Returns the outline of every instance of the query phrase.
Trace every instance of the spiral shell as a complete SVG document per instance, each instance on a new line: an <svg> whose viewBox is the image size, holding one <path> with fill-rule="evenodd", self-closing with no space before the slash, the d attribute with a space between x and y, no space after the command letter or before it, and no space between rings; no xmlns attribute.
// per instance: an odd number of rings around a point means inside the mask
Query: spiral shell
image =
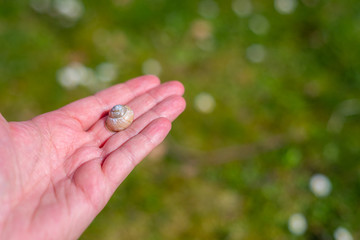
<svg viewBox="0 0 360 240"><path fill-rule="evenodd" d="M108 116L106 120L106 125L109 130L116 132L120 131L125 129L132 123L134 115L133 110L127 106L123 105L115 105L110 111Z"/></svg>

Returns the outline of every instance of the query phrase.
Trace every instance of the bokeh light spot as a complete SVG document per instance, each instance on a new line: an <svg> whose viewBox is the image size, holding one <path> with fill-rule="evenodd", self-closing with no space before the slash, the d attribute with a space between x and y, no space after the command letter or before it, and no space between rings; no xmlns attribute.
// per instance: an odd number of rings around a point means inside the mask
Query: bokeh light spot
<svg viewBox="0 0 360 240"><path fill-rule="evenodd" d="M288 221L288 228L291 233L295 235L300 235L304 234L307 229L307 223L306 219L303 214L299 213L298 213L291 215Z"/></svg>
<svg viewBox="0 0 360 240"><path fill-rule="evenodd" d="M332 189L332 186L330 181L329 178L322 174L316 174L312 176L310 180L310 189L314 194L315 196L320 197L325 197L329 195Z"/></svg>
<svg viewBox="0 0 360 240"><path fill-rule="evenodd" d="M353 240L353 238L351 234L346 228L342 227L339 227L335 230L334 235L335 240Z"/></svg>
<svg viewBox="0 0 360 240"><path fill-rule="evenodd" d="M251 31L258 35L262 35L266 34L269 30L270 26L269 21L264 16L260 15L253 15L249 20L249 27Z"/></svg>
<svg viewBox="0 0 360 240"><path fill-rule="evenodd" d="M215 1L211 0L204 0L199 3L198 11L201 16L209 19L217 17L219 13L219 9L218 5Z"/></svg>
<svg viewBox="0 0 360 240"><path fill-rule="evenodd" d="M84 7L82 2L78 0L55 0L54 3L54 7L57 12L64 17L69 19L70 20L77 20L82 16L84 11Z"/></svg>
<svg viewBox="0 0 360 240"><path fill-rule="evenodd" d="M263 62L266 56L266 50L264 46L260 44L254 44L250 46L246 49L246 55L249 61L253 62L254 63L258 63Z"/></svg>
<svg viewBox="0 0 360 240"><path fill-rule="evenodd" d="M195 107L199 112L206 113L210 113L214 110L215 106L215 100L211 94L203 92L204 93L200 93L196 96L194 101Z"/></svg>
<svg viewBox="0 0 360 240"><path fill-rule="evenodd" d="M153 59L149 59L145 61L142 66L142 70L145 75L150 74L154 75L159 76L162 70L162 66L161 65L157 60Z"/></svg>
<svg viewBox="0 0 360 240"><path fill-rule="evenodd" d="M252 4L250 0L234 0L232 4L232 10L240 17L247 17L251 14L253 9Z"/></svg>
<svg viewBox="0 0 360 240"><path fill-rule="evenodd" d="M67 66L61 69L57 72L57 79L61 86L62 86L68 89L72 89L76 87L82 83L87 76L87 69L83 64L76 62L72 62L74 63L71 63Z"/></svg>
<svg viewBox="0 0 360 240"><path fill-rule="evenodd" d="M51 4L51 0L30 0L30 6L36 11L42 13L44 13L50 10Z"/></svg>
<svg viewBox="0 0 360 240"><path fill-rule="evenodd" d="M109 82L113 80L117 77L118 73L118 70L115 64L106 62L104 62L97 66L96 70L96 74L99 80L103 82Z"/></svg>
<svg viewBox="0 0 360 240"><path fill-rule="evenodd" d="M277 11L281 14L291 14L295 9L297 5L297 0L275 0L274 2L274 6Z"/></svg>

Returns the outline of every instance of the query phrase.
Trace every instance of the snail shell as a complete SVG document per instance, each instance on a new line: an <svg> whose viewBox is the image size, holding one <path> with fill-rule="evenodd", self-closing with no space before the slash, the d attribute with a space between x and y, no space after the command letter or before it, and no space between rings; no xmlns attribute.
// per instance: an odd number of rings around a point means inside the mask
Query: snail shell
<svg viewBox="0 0 360 240"><path fill-rule="evenodd" d="M115 105L110 111L108 116L106 120L106 125L109 130L116 132L126 129L132 122L133 121L134 113L132 109L127 106L123 105Z"/></svg>

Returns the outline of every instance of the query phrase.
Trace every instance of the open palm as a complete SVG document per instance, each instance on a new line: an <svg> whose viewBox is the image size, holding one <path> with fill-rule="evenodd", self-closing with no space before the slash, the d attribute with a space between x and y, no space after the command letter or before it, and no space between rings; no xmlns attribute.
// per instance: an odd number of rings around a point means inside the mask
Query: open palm
<svg viewBox="0 0 360 240"><path fill-rule="evenodd" d="M77 239L95 217L103 208L119 185L139 162L156 146L161 143L171 128L171 122L185 109L185 101L181 96L184 90L180 82L169 82L161 84L155 76L143 76L109 88L89 97L74 102L60 109L36 117L29 121L8 123L0 114L0 239ZM128 129L117 133L110 132L105 126L106 113L116 104L126 104L134 110L134 122Z"/></svg>

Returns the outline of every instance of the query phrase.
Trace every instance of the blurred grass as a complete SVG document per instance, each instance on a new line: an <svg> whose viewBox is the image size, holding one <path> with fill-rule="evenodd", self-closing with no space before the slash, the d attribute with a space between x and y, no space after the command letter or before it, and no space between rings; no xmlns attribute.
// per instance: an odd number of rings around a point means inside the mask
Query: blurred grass
<svg viewBox="0 0 360 240"><path fill-rule="evenodd" d="M143 63L148 59L156 59L163 67L159 77L164 81L178 79L186 86L187 111L174 123L171 134L162 146L138 167L119 188L109 203L85 232L80 239L331 239L336 228L344 225L353 235L354 239L360 238L359 228L360 174L359 106L360 72L360 2L355 0L341 1L311 0L298 1L295 11L289 15L280 14L274 7L273 1L252 0L253 12L247 17L238 17L232 9L232 1L217 1L218 15L209 19L199 14L199 5L205 1L136 0L84 1L84 15L70 25L56 15L34 11L28 1L5 1L0 2L0 110L7 119L13 121L25 120L44 112L50 111L108 86L142 74ZM119 68L118 77L111 83L98 82L95 87L79 86L73 89L64 88L56 79L57 71L73 62L79 62L92 69L103 62L111 62ZM334 188L329 196L319 199L309 190L309 180L314 173L326 174ZM309 227L304 235L297 237L290 233L287 226L289 217L297 211L305 215ZM216 101L214 112L204 114L195 107L196 95L207 91ZM257 35L249 27L249 21L256 14L260 14L268 20L270 28L266 34ZM254 44L261 44L266 52L264 61L255 64L249 60L247 49ZM335 126L330 124L329 119L334 119Z"/></svg>

